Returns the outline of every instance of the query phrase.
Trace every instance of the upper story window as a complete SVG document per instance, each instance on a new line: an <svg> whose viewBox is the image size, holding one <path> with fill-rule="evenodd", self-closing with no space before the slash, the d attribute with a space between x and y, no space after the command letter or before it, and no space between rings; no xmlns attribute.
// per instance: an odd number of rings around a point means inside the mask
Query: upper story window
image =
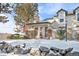
<svg viewBox="0 0 79 59"><path fill-rule="evenodd" d="M60 22L64 22L64 19L60 19Z"/></svg>
<svg viewBox="0 0 79 59"><path fill-rule="evenodd" d="M61 9L56 13L58 14L59 22L64 22L66 14L67 14L67 11L63 9Z"/></svg>
<svg viewBox="0 0 79 59"><path fill-rule="evenodd" d="M64 16L62 15L60 15L60 22L64 22Z"/></svg>
<svg viewBox="0 0 79 59"><path fill-rule="evenodd" d="M77 21L79 21L79 12L77 15Z"/></svg>

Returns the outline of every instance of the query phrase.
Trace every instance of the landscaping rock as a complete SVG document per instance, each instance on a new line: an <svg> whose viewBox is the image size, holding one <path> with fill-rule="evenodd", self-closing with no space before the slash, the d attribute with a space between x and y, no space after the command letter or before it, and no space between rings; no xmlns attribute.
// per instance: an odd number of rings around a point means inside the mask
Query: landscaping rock
<svg viewBox="0 0 79 59"><path fill-rule="evenodd" d="M1 42L0 43L1 44L6 44L8 42L3 41Z"/></svg>
<svg viewBox="0 0 79 59"><path fill-rule="evenodd" d="M21 46L20 45L16 45L15 48L21 48Z"/></svg>
<svg viewBox="0 0 79 59"><path fill-rule="evenodd" d="M14 54L21 54L22 50L21 48L15 48L14 50Z"/></svg>
<svg viewBox="0 0 79 59"><path fill-rule="evenodd" d="M24 43L23 46L24 49L26 47L26 43Z"/></svg>
<svg viewBox="0 0 79 59"><path fill-rule="evenodd" d="M1 52L5 53L9 53L13 51L13 48L10 44L3 41L4 42L0 42L0 46Z"/></svg>
<svg viewBox="0 0 79 59"><path fill-rule="evenodd" d="M57 52L59 52L59 48L53 47L52 47L49 49L56 53Z"/></svg>
<svg viewBox="0 0 79 59"><path fill-rule="evenodd" d="M6 53L10 53L13 52L13 48L14 50L13 46L9 45L6 49Z"/></svg>
<svg viewBox="0 0 79 59"><path fill-rule="evenodd" d="M66 53L68 53L72 51L74 49L72 48L67 48L69 49L65 49Z"/></svg>
<svg viewBox="0 0 79 59"><path fill-rule="evenodd" d="M50 51L50 49L46 47L40 46L39 50L41 51L41 56L46 56Z"/></svg>
<svg viewBox="0 0 79 59"><path fill-rule="evenodd" d="M51 47L50 50L51 50L55 53L58 53L62 55L62 56L66 56L65 55L73 50L73 48L61 49L55 47Z"/></svg>
<svg viewBox="0 0 79 59"><path fill-rule="evenodd" d="M40 56L40 53L39 48L31 48L30 53L32 56Z"/></svg>
<svg viewBox="0 0 79 59"><path fill-rule="evenodd" d="M59 53L63 56L64 56L69 53L72 53L70 52L74 49L72 48L66 48L68 49L63 49L59 50Z"/></svg>
<svg viewBox="0 0 79 59"><path fill-rule="evenodd" d="M66 56L79 56L79 52L74 52L72 53L67 53Z"/></svg>
<svg viewBox="0 0 79 59"><path fill-rule="evenodd" d="M57 56L53 53L50 53L46 56Z"/></svg>
<svg viewBox="0 0 79 59"><path fill-rule="evenodd" d="M1 52L6 46L7 48L8 42L7 44L4 40L3 42L0 42L0 46Z"/></svg>
<svg viewBox="0 0 79 59"><path fill-rule="evenodd" d="M39 49L41 52L45 52L49 53L50 49L46 47L42 46L41 45Z"/></svg>
<svg viewBox="0 0 79 59"><path fill-rule="evenodd" d="M31 48L27 48L29 49L23 49L22 54L25 54L30 53Z"/></svg>
<svg viewBox="0 0 79 59"><path fill-rule="evenodd" d="M52 52L54 53L50 53L46 55L49 56L60 56L62 55L57 52L57 53Z"/></svg>
<svg viewBox="0 0 79 59"><path fill-rule="evenodd" d="M66 51L64 49L60 49L59 51L59 55L60 53L63 57L64 56L66 55Z"/></svg>
<svg viewBox="0 0 79 59"><path fill-rule="evenodd" d="M45 52L41 52L40 56L41 54L41 56L45 56L49 53Z"/></svg>

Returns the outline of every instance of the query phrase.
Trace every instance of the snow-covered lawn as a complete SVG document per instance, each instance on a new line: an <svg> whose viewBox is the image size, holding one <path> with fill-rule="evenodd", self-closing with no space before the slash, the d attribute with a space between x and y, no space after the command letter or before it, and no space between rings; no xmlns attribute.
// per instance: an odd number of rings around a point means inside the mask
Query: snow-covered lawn
<svg viewBox="0 0 79 59"><path fill-rule="evenodd" d="M45 46L50 48L51 47L56 47L62 49L69 48L67 47L72 47L73 49L73 51L78 51L79 53L79 42L77 41L67 41L67 42L64 40L53 39L51 40L40 39L38 40L33 39L29 40L30 39L26 40L0 40L0 42L3 41L5 41L9 43L14 46L17 45L23 45L23 43L26 43L26 46L29 47L36 47Z"/></svg>

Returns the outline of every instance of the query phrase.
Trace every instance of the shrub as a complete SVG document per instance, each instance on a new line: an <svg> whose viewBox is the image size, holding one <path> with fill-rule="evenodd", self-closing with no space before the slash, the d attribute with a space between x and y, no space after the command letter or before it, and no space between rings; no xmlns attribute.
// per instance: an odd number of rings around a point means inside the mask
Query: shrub
<svg viewBox="0 0 79 59"><path fill-rule="evenodd" d="M62 40L65 36L64 37L65 31L66 30L57 30L56 34L58 35L56 35L57 39L58 39Z"/></svg>
<svg viewBox="0 0 79 59"><path fill-rule="evenodd" d="M14 34L8 37L10 39L23 39L23 37L19 34Z"/></svg>

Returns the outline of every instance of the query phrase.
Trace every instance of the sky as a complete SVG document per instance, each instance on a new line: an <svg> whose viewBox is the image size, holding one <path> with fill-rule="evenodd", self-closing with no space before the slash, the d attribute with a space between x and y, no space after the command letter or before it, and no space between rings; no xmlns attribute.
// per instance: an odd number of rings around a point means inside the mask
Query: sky
<svg viewBox="0 0 79 59"><path fill-rule="evenodd" d="M38 10L39 8L39 13L40 19L41 21L47 18L50 18L58 14L55 13L62 8L68 11L72 11L77 7L79 6L79 3L41 3L40 5L39 3L39 7Z"/></svg>
<svg viewBox="0 0 79 59"><path fill-rule="evenodd" d="M8 17L7 20L10 20L6 23L1 23L0 21L0 33L14 33L15 23L13 16L9 14L6 14L4 15ZM1 13L1 15L2 15L2 14Z"/></svg>
<svg viewBox="0 0 79 59"><path fill-rule="evenodd" d="M62 8L68 11L72 11L77 7L79 6L79 3L69 3L71 4L67 3L39 3L38 6L39 13L40 21L42 21L47 18L51 18L56 15L56 12ZM15 23L13 16L10 14L5 14L8 18L9 22L5 23L6 24L0 23L0 33L14 33Z"/></svg>

